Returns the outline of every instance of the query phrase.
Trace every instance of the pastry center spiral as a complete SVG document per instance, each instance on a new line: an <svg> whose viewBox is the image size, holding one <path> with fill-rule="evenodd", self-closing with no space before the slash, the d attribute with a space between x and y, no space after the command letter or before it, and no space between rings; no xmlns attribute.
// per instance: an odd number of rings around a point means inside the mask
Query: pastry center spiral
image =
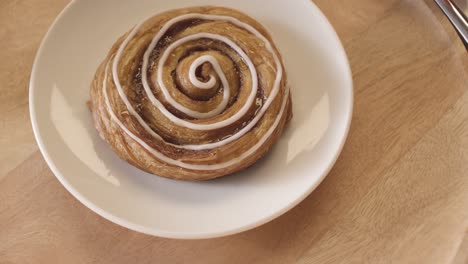
<svg viewBox="0 0 468 264"><path fill-rule="evenodd" d="M201 119L209 118L220 114L226 107L228 103L230 94L227 81L223 72L217 60L209 60L220 78L223 86L223 97L221 103L214 109L208 112L202 112L194 110L182 105L173 98L169 92L163 80L163 67L171 54L177 47L191 41L202 39L211 39L223 42L239 54L246 63L250 72L252 80L252 86L250 94L246 102L236 114L220 122L209 124L198 124L179 118L166 109L161 104L155 97L150 88L147 77L147 73L148 61L152 51L158 42L161 36L157 34L153 40L143 58L142 75L142 81L147 95L151 102L159 108L166 117L170 119L175 123L179 125L198 130L209 130L218 129L232 124L245 115L251 107L257 94L258 87L257 72L255 66L247 54L238 45L228 38L221 35L209 33L197 33L179 39L168 46L164 51L159 61L157 69L157 83L167 102L174 108L192 118ZM210 57L202 57L202 62ZM195 78L190 78L192 85Z"/></svg>
<svg viewBox="0 0 468 264"><path fill-rule="evenodd" d="M176 70L176 80L179 85L179 87L186 95L195 100L207 100L214 96L220 87L223 91L223 98L222 102L215 111L212 111L208 114L203 114L199 113L191 117L208 118L217 115L225 109L231 95L229 83L218 60L212 55L203 55L199 57L195 55L191 55L180 62Z"/></svg>

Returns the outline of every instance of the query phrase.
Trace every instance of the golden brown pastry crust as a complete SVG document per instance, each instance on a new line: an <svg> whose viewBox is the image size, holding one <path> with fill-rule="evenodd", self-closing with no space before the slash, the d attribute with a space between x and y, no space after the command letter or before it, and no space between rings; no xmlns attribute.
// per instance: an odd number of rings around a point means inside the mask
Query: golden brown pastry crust
<svg viewBox="0 0 468 264"><path fill-rule="evenodd" d="M135 110L155 133L160 135L162 139L156 138L147 131L128 110L117 89L112 74L112 64L118 50L129 33L121 37L114 45L96 72L90 91L90 107L96 128L101 136L121 158L135 166L150 173L168 178L188 180L204 180L231 174L252 165L265 154L278 139L292 115L290 95L287 86L286 72L283 71L278 93L263 116L251 130L237 140L212 149L195 150L180 148L172 145L195 145L211 143L230 137L248 124L258 113L265 101L271 94L274 81L278 71L272 53L267 51L263 42L250 32L227 21L215 21L195 19L178 23L167 32L155 49L150 57L152 64L148 71L148 80L152 92L168 111L179 118L198 124L210 124L225 120L235 114L244 106L252 88L252 79L246 63L238 53L220 41L202 38L182 44L173 51L162 67L162 80L173 99L184 107L200 112L208 112L221 103L223 94L220 77L215 73L212 64L206 63L197 68L197 78L205 83L212 74L216 80L216 85L211 89L200 89L192 86L188 76L190 66L196 58L205 55L212 55L219 63L229 84L231 93L226 110L215 116L204 119L195 119L176 109L167 101L158 84L156 66L164 50L172 43L181 38L195 33L204 32L225 36L241 47L255 66L257 72L258 90L255 101L245 115L231 125L213 130L200 130L184 127L174 123L156 107L152 103L147 97L141 83L141 64L144 53L154 36L166 22L173 18L184 14L195 13L230 16L250 25L268 39L280 60L281 58L270 36L260 23L238 11L220 7L195 7L169 11L155 16L144 22L122 52L117 68L118 78L124 93ZM274 131L256 151L241 161L223 168L215 169L189 169L162 161L136 141L113 120L107 104L103 89L104 83L109 105L113 113L127 129L156 151L171 159L189 164L213 165L236 159L261 140L277 119L285 99L285 108Z"/></svg>

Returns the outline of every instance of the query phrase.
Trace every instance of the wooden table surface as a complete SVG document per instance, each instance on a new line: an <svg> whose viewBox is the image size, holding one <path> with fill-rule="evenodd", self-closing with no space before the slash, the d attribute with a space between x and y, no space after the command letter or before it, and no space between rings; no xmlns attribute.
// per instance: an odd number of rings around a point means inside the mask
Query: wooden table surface
<svg viewBox="0 0 468 264"><path fill-rule="evenodd" d="M254 230L223 238L193 241L163 239L137 233L111 223L84 207L63 188L45 164L33 137L28 114L28 82L34 55L43 36L55 17L68 2L64 0L0 0L0 263L468 263L468 240L466 236L468 220L468 56L455 32L431 0L319 0L315 1L334 25L343 42L351 63L355 87L355 109L349 138L335 167L320 186L298 206L279 218Z"/></svg>

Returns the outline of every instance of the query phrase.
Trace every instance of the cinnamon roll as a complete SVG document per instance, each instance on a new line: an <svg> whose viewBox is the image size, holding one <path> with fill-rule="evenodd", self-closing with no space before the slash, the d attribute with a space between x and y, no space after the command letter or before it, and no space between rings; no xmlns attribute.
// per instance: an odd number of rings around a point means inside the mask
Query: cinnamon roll
<svg viewBox="0 0 468 264"><path fill-rule="evenodd" d="M90 91L90 107L96 128L100 135L122 159L139 168L155 175L176 179L191 180L204 180L231 174L251 165L264 156L278 139L292 116L290 93L283 64L279 53L266 29L258 22L241 12L227 8L207 6L173 10L156 15L142 22L118 39L96 72Z"/></svg>

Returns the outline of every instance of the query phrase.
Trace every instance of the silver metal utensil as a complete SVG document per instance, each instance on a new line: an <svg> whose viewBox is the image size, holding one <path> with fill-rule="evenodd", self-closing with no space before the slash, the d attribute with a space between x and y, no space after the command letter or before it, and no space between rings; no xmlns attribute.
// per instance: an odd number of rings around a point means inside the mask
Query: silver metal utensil
<svg viewBox="0 0 468 264"><path fill-rule="evenodd" d="M466 49L468 50L468 21L467 16L464 12L464 9L468 9L468 5L466 5L466 0L434 0L448 18L456 30L462 40L464 44ZM464 3L464 6L460 5L460 3Z"/></svg>

